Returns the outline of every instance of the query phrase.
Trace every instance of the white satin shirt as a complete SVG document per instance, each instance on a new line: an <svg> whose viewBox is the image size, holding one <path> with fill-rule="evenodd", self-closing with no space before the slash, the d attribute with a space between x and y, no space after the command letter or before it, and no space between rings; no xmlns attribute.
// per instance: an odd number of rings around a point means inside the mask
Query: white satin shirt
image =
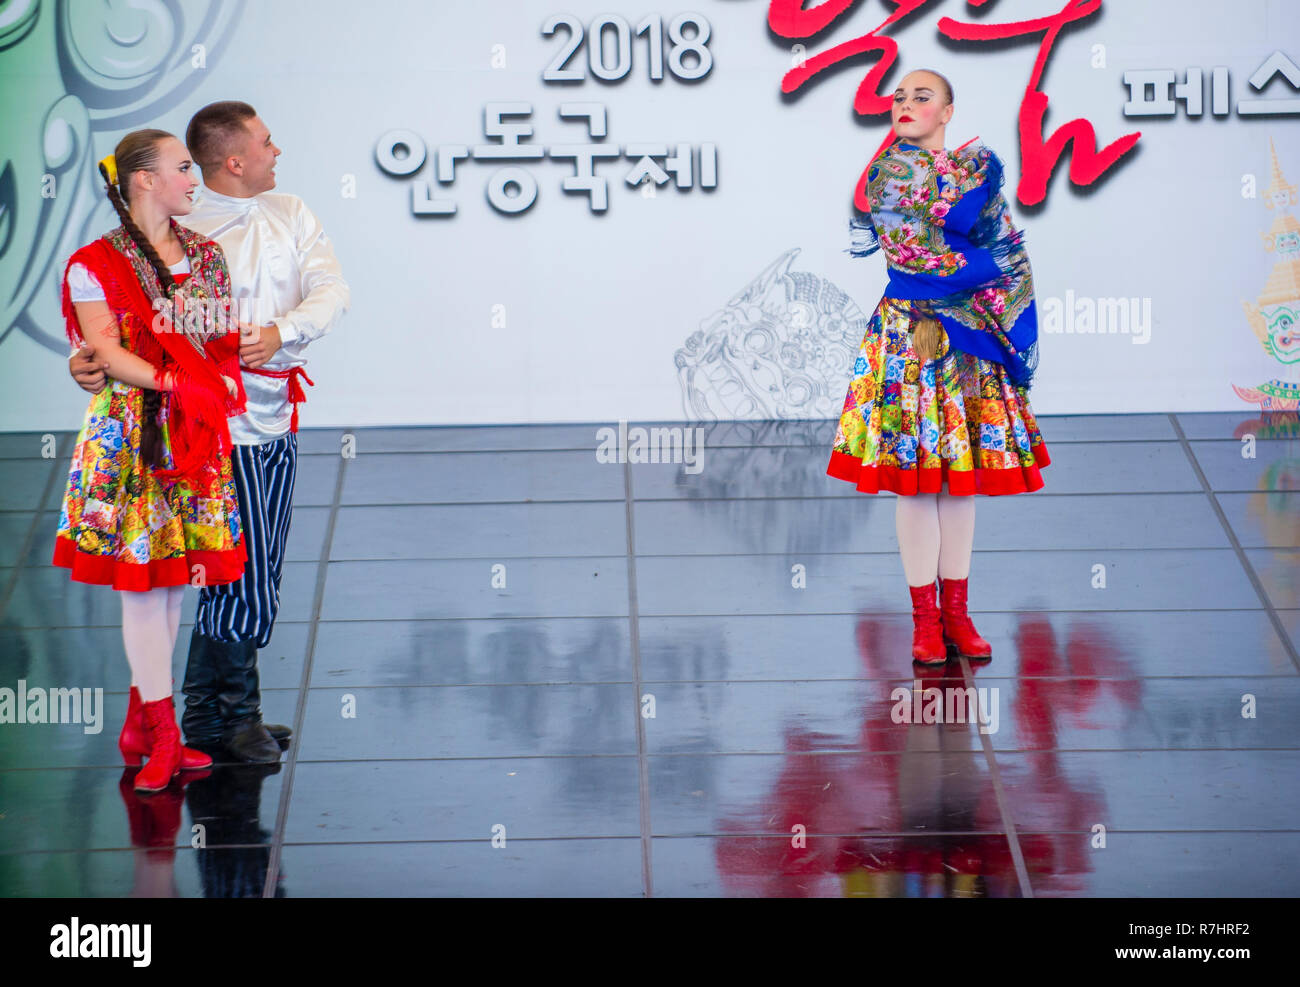
<svg viewBox="0 0 1300 987"><path fill-rule="evenodd" d="M224 251L231 276L233 296L240 320L256 325L275 324L280 331L281 347L261 369L281 369L306 365L305 347L333 329L350 303L350 294L331 244L316 217L297 196L270 191L250 198L230 197L204 187L196 192L193 212L175 218L178 223L216 241ZM260 376L245 369L241 378L247 396L246 414L228 420L232 439L238 445L257 445L280 438L290 431L292 406L288 400L288 379ZM311 388L303 386L310 401Z"/></svg>

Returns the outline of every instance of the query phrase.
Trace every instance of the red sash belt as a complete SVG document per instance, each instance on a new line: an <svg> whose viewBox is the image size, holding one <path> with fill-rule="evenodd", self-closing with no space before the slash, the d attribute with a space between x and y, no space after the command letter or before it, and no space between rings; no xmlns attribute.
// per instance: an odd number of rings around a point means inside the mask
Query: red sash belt
<svg viewBox="0 0 1300 987"><path fill-rule="evenodd" d="M305 380L309 386L314 386L314 381L306 374L302 365L280 370L244 367L240 368L245 372L261 376L282 379L288 378L288 400L293 404L291 424L291 432L297 433L298 429L298 405L306 401L306 397L299 379Z"/></svg>

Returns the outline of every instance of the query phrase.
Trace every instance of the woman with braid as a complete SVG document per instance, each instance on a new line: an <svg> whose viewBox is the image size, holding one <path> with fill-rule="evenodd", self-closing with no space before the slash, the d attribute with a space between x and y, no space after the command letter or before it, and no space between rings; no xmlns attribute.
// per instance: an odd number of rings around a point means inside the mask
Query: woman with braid
<svg viewBox="0 0 1300 987"><path fill-rule="evenodd" d="M128 712L118 745L128 765L149 759L133 783L137 791L162 791L180 769L207 768L211 757L181 746L172 697L171 665L185 584L225 584L241 577L246 557L231 467L228 416L242 413L244 398L238 371L238 335L229 316L229 273L219 245L175 223L170 216L188 214L197 182L185 145L163 130L130 132L100 165L107 193L123 225L75 252L64 278L63 307L71 343L91 342L113 381L92 398L75 449L55 542L54 564L68 569L74 581L112 586L121 592L124 646L132 680Z"/></svg>

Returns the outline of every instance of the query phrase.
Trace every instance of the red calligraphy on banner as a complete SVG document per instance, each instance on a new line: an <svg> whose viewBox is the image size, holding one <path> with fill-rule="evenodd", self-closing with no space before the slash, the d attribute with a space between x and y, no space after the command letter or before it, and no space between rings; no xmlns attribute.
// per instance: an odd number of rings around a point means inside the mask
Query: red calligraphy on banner
<svg viewBox="0 0 1300 987"><path fill-rule="evenodd" d="M1097 13L1103 0L1067 0L1058 13L1035 19L998 24L973 24L942 17L937 25L940 33L953 40L984 41L1043 35L1018 116L1022 172L1016 196L1023 205L1033 205L1045 200L1048 183L1068 145L1072 145L1069 177L1076 185L1090 185L1114 166L1140 140L1140 132L1127 134L1098 151L1096 132L1090 121L1082 118L1068 121L1044 139L1043 130L1049 99L1038 87L1048 58L1060 34L1068 25ZM854 101L855 112L862 116L888 113L894 96L878 91L882 79L898 60L898 41L879 33L926 6L933 0L885 0L896 7L894 13L864 35L813 56L786 73L782 80L783 93L795 92L826 69L859 55L877 53L879 58L858 86ZM833 24L861 0L828 0L810 9L804 9L805 0L769 0L768 25L775 34L791 39L808 38ZM864 188L870 163L855 185L854 204L861 212L870 211ZM895 140L891 129L871 160ZM970 7L983 7L991 0L966 0Z"/></svg>

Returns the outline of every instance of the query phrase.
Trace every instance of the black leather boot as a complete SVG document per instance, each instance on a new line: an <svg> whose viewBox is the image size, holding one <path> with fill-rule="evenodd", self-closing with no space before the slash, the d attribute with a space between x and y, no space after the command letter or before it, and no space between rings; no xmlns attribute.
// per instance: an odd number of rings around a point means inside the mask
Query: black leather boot
<svg viewBox="0 0 1300 987"><path fill-rule="evenodd" d="M222 746L223 723L217 697L222 665L212 646L220 644L200 634L197 627L193 630L182 690L186 700L181 724L187 745L210 753Z"/></svg>
<svg viewBox="0 0 1300 987"><path fill-rule="evenodd" d="M240 721L227 727L223 734L223 743L225 750L237 760L254 763L278 763L282 750L278 742L268 733L264 724L257 720L249 719Z"/></svg>
<svg viewBox="0 0 1300 987"><path fill-rule="evenodd" d="M263 722L266 731L278 744L281 750L287 749L292 735L292 729L286 725L267 723ZM257 712L257 718L261 720L259 684L260 680L258 670L255 663L252 672L252 702ZM253 660L256 661L256 653Z"/></svg>
<svg viewBox="0 0 1300 987"><path fill-rule="evenodd" d="M222 657L221 685L217 697L223 723L222 742L228 752L240 760L257 763L279 762L281 747L268 732L261 719L260 694L256 661L257 651L255 640L235 642L214 642Z"/></svg>

